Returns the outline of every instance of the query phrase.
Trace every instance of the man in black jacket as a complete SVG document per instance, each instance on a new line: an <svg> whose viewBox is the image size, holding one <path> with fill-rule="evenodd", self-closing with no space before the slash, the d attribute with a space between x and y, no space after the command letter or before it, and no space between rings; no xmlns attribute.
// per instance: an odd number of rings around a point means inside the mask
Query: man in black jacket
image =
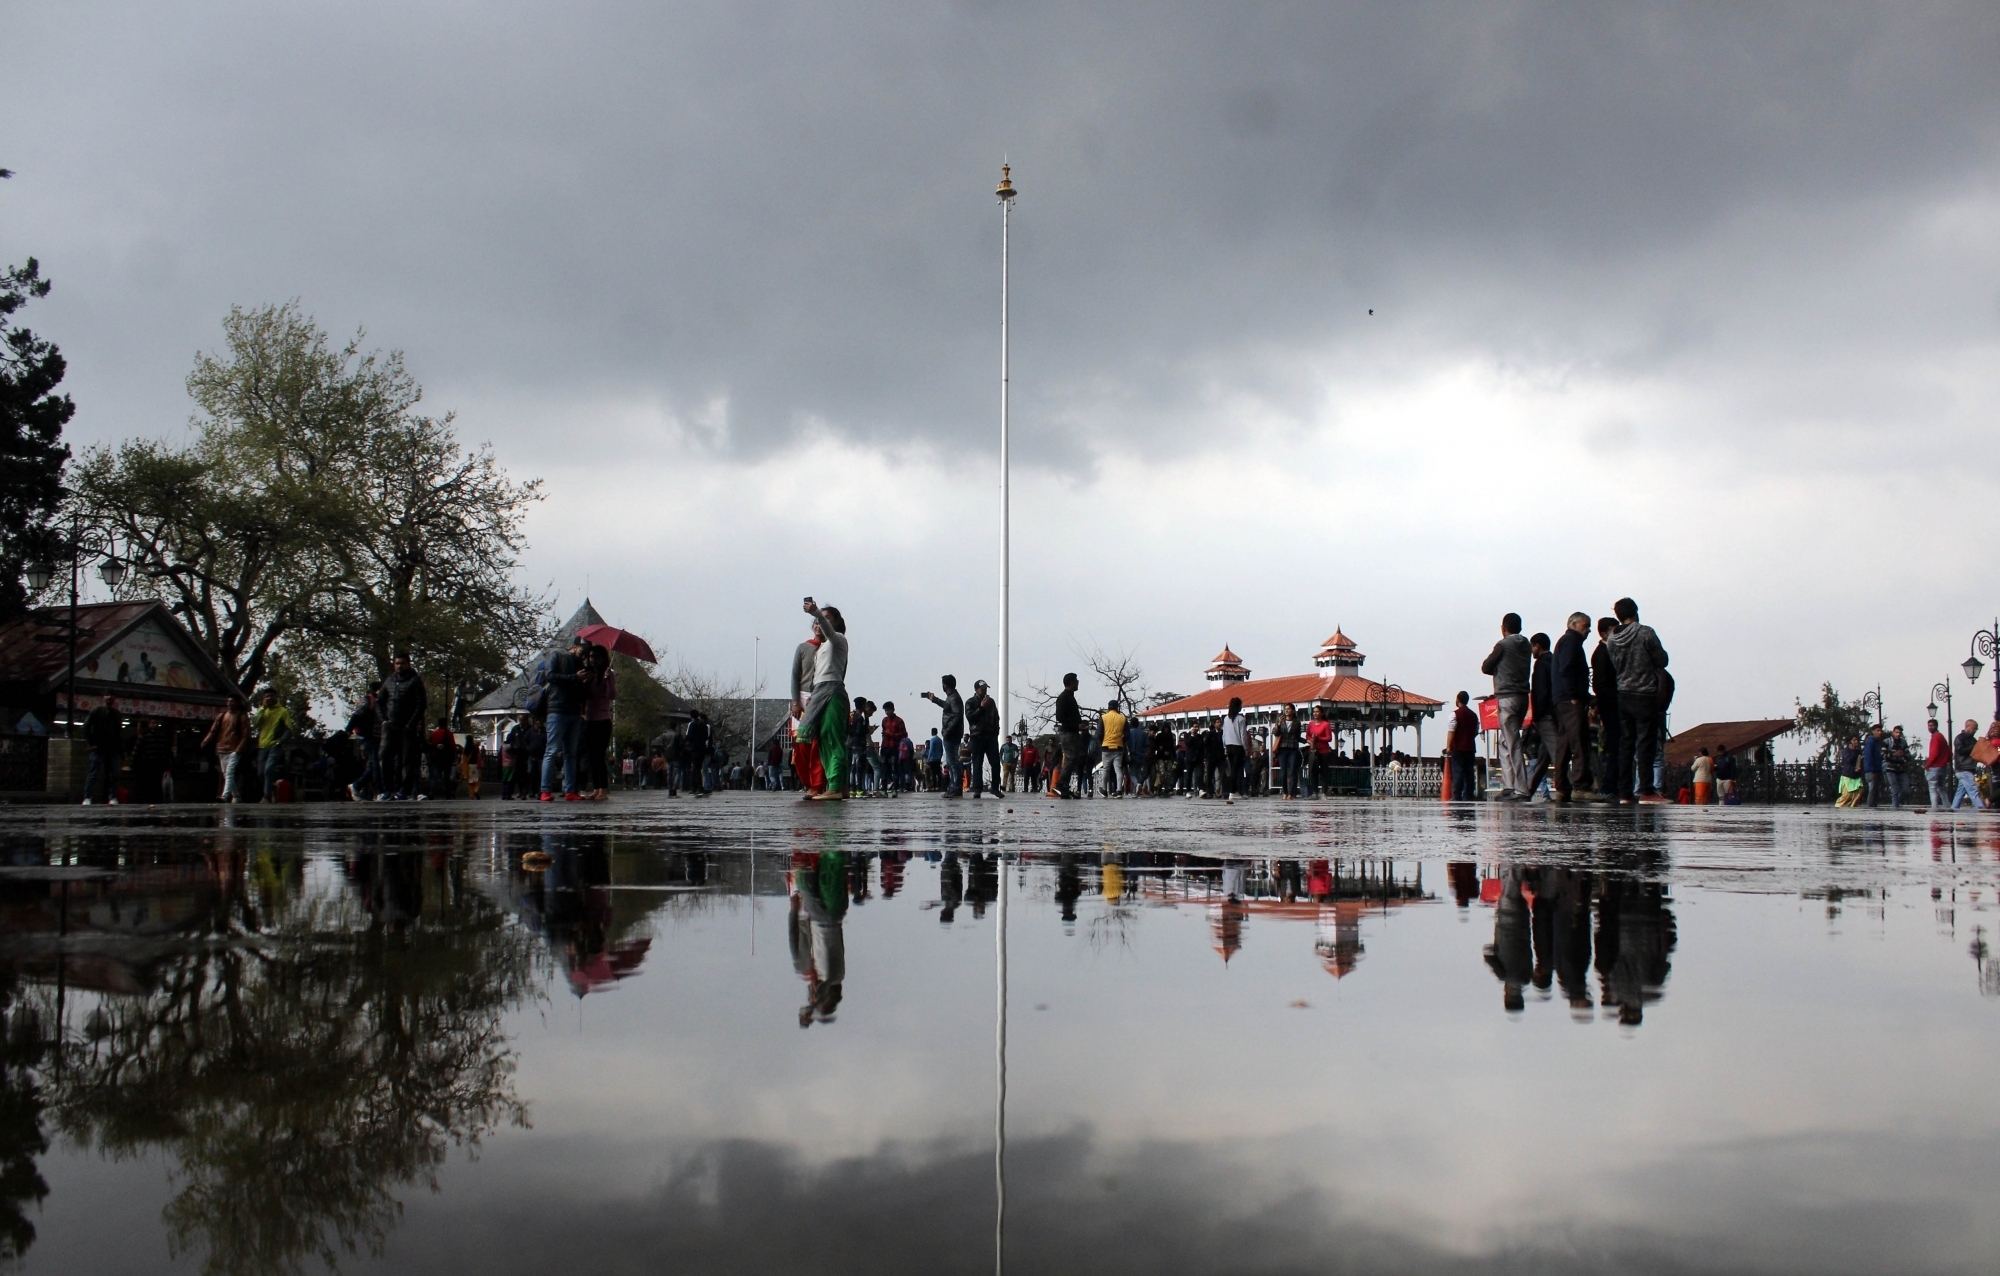
<svg viewBox="0 0 2000 1276"><path fill-rule="evenodd" d="M91 804L96 801L118 804L117 788L121 764L123 738L122 723L113 698L106 695L102 704L90 711L85 720L84 733L88 751L84 804Z"/></svg>
<svg viewBox="0 0 2000 1276"><path fill-rule="evenodd" d="M1536 711L1553 770L1553 781L1559 802L1570 802L1575 780L1588 778L1588 754L1585 746L1591 669L1583 646L1591 625L1590 617L1582 612L1573 612L1550 657L1552 716L1544 721L1539 704Z"/></svg>
<svg viewBox="0 0 2000 1276"><path fill-rule="evenodd" d="M1064 689L1056 698L1055 717L1062 748L1062 767L1057 786L1058 797L1074 800L1079 797L1072 782L1087 774L1087 741L1081 711L1076 699L1079 680L1075 673L1067 673L1063 680Z"/></svg>
<svg viewBox="0 0 2000 1276"><path fill-rule="evenodd" d="M979 799L986 787L982 782L982 764L990 771L991 793L996 797L1001 797L999 749L1000 715L998 706L989 693L988 683L979 679L975 684L975 697L966 707L966 725L971 738L971 796Z"/></svg>
<svg viewBox="0 0 2000 1276"><path fill-rule="evenodd" d="M427 699L426 687L405 652L394 657L391 675L384 680L381 695L383 789L396 799L407 799L417 796L421 788L420 773Z"/></svg>
<svg viewBox="0 0 2000 1276"><path fill-rule="evenodd" d="M1597 621L1598 643L1591 653L1590 665L1593 700L1598 712L1601 741L1601 760L1596 778L1598 793L1615 800L1629 784L1630 759L1623 754L1616 667L1612 657L1608 639L1619 623L1613 617L1603 617Z"/></svg>
<svg viewBox="0 0 2000 1276"><path fill-rule="evenodd" d="M682 738L683 753L686 760L686 785L691 797L700 798L710 795L706 777L707 763L713 744L712 728L701 710L694 710ZM837 782L830 776L828 782L829 788ZM847 779L839 776L838 783L844 785Z"/></svg>

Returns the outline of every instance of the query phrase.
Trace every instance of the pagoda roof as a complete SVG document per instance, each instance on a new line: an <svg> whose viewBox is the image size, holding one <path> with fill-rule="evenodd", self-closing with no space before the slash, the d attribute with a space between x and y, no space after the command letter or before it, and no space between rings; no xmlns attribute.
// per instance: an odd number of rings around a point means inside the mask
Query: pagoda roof
<svg viewBox="0 0 2000 1276"><path fill-rule="evenodd" d="M1439 710L1444 702L1396 688L1389 689L1384 700L1380 682L1354 675L1331 671L1251 680L1212 688L1141 712L1140 718L1225 711L1231 698L1240 698L1245 709L1320 702L1361 706L1389 704L1421 712Z"/></svg>
<svg viewBox="0 0 2000 1276"><path fill-rule="evenodd" d="M552 644L529 662L522 672L509 680L483 698L470 710L470 714L496 714L519 713L525 704L535 671L546 664L558 651L567 651L579 628L607 623L587 598L565 624L557 631Z"/></svg>

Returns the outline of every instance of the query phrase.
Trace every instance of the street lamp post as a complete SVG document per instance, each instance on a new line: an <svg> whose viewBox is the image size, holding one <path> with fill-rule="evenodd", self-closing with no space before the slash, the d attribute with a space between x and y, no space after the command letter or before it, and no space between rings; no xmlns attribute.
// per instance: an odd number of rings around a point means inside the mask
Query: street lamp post
<svg viewBox="0 0 2000 1276"><path fill-rule="evenodd" d="M2000 658L2000 618L1996 618L1992 628L1975 631L1971 640L1971 652L1961 667L1970 682L1976 685L1985 667L1979 657L1983 655L1990 659ZM1995 717L2000 720L2000 673L1996 673L1995 686Z"/></svg>
<svg viewBox="0 0 2000 1276"><path fill-rule="evenodd" d="M1392 733L1394 728L1388 721L1391 706L1403 703L1406 694L1400 685L1386 682L1370 685L1367 697L1371 705L1380 704L1385 727Z"/></svg>
<svg viewBox="0 0 2000 1276"><path fill-rule="evenodd" d="M79 580L83 550L80 516L74 516L68 546L71 562L68 615L60 640L67 642L67 667L65 691L64 739L74 738L75 684L78 639L86 633L79 628ZM127 565L110 552L107 545L107 556L98 566L99 575L107 587L115 591L127 574ZM35 561L24 565L24 575L31 592L38 592L46 586L54 573L51 565L44 561Z"/></svg>
<svg viewBox="0 0 2000 1276"><path fill-rule="evenodd" d="M1885 725L1885 720L1879 683L1877 688L1870 692L1865 692L1861 697L1859 702L1864 711L1872 708L1877 718L1878 726Z"/></svg>
<svg viewBox="0 0 2000 1276"><path fill-rule="evenodd" d="M1951 705L1951 697L1947 680L1935 685L1931 690L1932 701L1927 706L1930 718L1936 719L1938 706L1936 702L1940 699L1944 700L1946 712L1944 721L1947 736L1956 733Z"/></svg>
<svg viewBox="0 0 2000 1276"><path fill-rule="evenodd" d="M1009 413L1009 238L1011 205L1017 192L1011 182L1009 165L1003 163L1001 179L995 191L1002 210L1002 247L1000 419L1000 597L998 635L998 688L1001 721L1010 710L1010 573L1011 539Z"/></svg>

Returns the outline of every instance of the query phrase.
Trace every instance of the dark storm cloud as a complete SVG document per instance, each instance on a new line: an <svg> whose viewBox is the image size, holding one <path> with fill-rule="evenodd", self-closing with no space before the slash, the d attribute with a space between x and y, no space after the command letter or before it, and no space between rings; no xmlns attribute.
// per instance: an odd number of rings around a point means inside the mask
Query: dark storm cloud
<svg viewBox="0 0 2000 1276"><path fill-rule="evenodd" d="M1656 1163L1617 1184L1638 1191L1643 1224L1561 1217L1488 1228L1472 1245L1411 1218L1365 1212L1316 1186L1246 1169L1260 1159L1196 1144L1155 1140L1116 1150L1081 1132L1009 1142L1007 1251L1010 1271L1109 1273L1341 1273L1840 1272L1976 1270L1984 1234L1969 1215L1976 1179L1993 1165L1990 1148L1863 1135L1738 1143ZM991 1151L893 1148L810 1167L780 1144L723 1139L684 1152L651 1190L606 1176L607 1165L629 1165L622 1152L577 1141L542 1145L518 1197L488 1181L478 1204L460 1205L448 1174L439 1213L419 1208L386 1248L389 1268L507 1273L573 1269L596 1271L949 1273L993 1270L993 1164ZM1892 1189L1873 1170L1890 1166L1915 1177ZM1366 1177L1366 1154L1347 1149L1355 1173ZM1421 1207L1450 1217L1454 1203L1433 1199ZM1467 1221L1487 1216L1484 1201L1466 1204ZM1321 1130L1313 1142L1322 1152L1339 1137ZM1536 1171L1522 1165L1523 1188Z"/></svg>
<svg viewBox="0 0 2000 1276"><path fill-rule="evenodd" d="M14 6L4 162L23 171L0 205L7 255L41 254L59 281L48 312L72 359L90 433L158 429L185 415L178 380L227 305L298 297L335 328L365 322L431 381L468 393L657 399L684 413L726 396L736 445L758 451L815 419L867 440L983 438L994 412L997 214L988 195L1003 152L1018 165L1016 371L1030 444L1132 429L1187 431L1218 385L1297 405L1311 391L1282 370L1287 352L1345 348L1369 364L1414 366L1467 354L1651 371L1700 354L1753 359L1786 346L1783 293L1800 278L1840 267L1795 227L1846 217L1857 236L1994 173L2000 20L1993 6L1077 5L730 4L658 6ZM1738 265L1767 277L1735 298L1709 288ZM1679 276L1688 253L1705 262L1700 280ZM1724 238L1746 216L1766 229Z"/></svg>

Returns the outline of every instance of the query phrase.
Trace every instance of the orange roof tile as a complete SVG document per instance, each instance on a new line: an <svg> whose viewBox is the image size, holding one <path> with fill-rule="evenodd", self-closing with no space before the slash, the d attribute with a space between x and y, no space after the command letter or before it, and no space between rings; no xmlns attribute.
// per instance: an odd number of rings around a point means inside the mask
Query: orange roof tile
<svg viewBox="0 0 2000 1276"><path fill-rule="evenodd" d="M1231 698L1240 698L1247 709L1286 704L1308 704L1319 701L1360 706L1384 701L1371 698L1371 689L1382 686L1368 678L1327 672L1258 679L1212 688L1142 712L1141 717L1161 715L1225 711ZM1443 701L1392 688L1388 703L1418 708L1442 708Z"/></svg>

